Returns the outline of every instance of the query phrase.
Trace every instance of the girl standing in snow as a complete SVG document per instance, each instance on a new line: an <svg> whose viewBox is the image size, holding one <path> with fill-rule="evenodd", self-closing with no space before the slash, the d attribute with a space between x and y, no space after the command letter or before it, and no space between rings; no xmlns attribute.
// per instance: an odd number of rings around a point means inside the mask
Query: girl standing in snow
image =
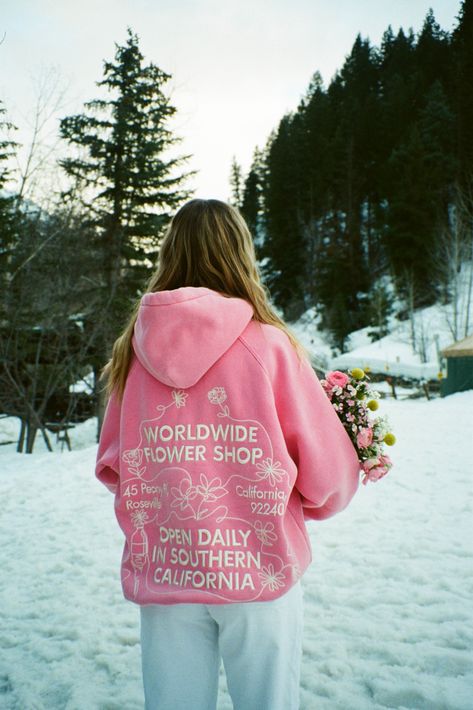
<svg viewBox="0 0 473 710"><path fill-rule="evenodd" d="M159 263L103 371L109 395L97 453L96 476L115 496L115 513L125 539L120 575L125 598L140 606L141 656L146 710L216 710L220 662L223 658L229 692L236 710L294 710L298 708L303 622L303 593L300 580L313 557L305 521L325 519L346 508L359 486L359 464L356 450L321 386L302 346L270 306L267 291L260 281L251 234L238 209L218 200L191 199L178 210L167 229L160 251Z"/></svg>

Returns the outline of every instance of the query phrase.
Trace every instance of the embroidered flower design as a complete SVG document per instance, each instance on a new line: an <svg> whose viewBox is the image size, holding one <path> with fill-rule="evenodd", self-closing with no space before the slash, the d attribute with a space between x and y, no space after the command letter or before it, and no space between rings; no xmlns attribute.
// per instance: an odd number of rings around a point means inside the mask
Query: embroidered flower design
<svg viewBox="0 0 473 710"><path fill-rule="evenodd" d="M258 575L262 581L262 586L264 587L268 586L271 591L275 591L279 588L284 586L285 575L281 572L275 572L274 566L271 562L267 567L262 567L262 571Z"/></svg>
<svg viewBox="0 0 473 710"><path fill-rule="evenodd" d="M190 505L190 501L194 499L198 495L196 488L192 486L190 482L185 479L181 481L179 488L173 487L172 486L171 491L175 497L171 504L171 507L175 507L179 506L181 510Z"/></svg>
<svg viewBox="0 0 473 710"><path fill-rule="evenodd" d="M279 461L275 461L271 458L267 457L263 462L257 463L256 466L259 470L255 473L259 479L268 479L271 485L272 486L281 481L286 471L282 469Z"/></svg>
<svg viewBox="0 0 473 710"><path fill-rule="evenodd" d="M208 398L212 404L222 404L227 398L225 390L223 387L215 387L208 392Z"/></svg>
<svg viewBox="0 0 473 710"><path fill-rule="evenodd" d="M272 546L273 542L277 540L277 536L274 532L274 524L268 521L264 526L258 519L255 523L255 533L257 537L262 543L264 545Z"/></svg>
<svg viewBox="0 0 473 710"><path fill-rule="evenodd" d="M141 449L136 448L134 449L125 451L122 455L122 459L128 464L133 467L137 467L141 464L142 460L143 453Z"/></svg>
<svg viewBox="0 0 473 710"><path fill-rule="evenodd" d="M173 390L172 392L172 396L176 407L180 407L185 406L186 402L185 401L188 396L188 393L186 393L181 390Z"/></svg>
<svg viewBox="0 0 473 710"><path fill-rule="evenodd" d="M131 517L134 527L138 528L142 528L148 520L148 515L146 511L138 510L140 511L134 511L131 513Z"/></svg>
<svg viewBox="0 0 473 710"><path fill-rule="evenodd" d="M223 406L223 402L227 399L227 395L223 387L215 387L208 392L208 398L212 404L220 405L221 410L217 414L218 417L225 417L230 415L228 405Z"/></svg>
<svg viewBox="0 0 473 710"><path fill-rule="evenodd" d="M221 478L214 478L209 482L205 474L201 473L200 478L200 485L196 486L196 491L203 496L203 501L214 501L223 496L228 492L226 488L221 485Z"/></svg>

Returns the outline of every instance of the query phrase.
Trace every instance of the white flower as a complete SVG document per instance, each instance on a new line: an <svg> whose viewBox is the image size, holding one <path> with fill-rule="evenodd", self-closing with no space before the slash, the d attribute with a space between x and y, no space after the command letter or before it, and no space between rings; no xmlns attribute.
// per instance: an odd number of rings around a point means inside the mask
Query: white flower
<svg viewBox="0 0 473 710"><path fill-rule="evenodd" d="M271 458L267 457L264 461L256 464L256 467L260 470L255 473L259 479L268 479L271 485L274 486L276 483L281 481L286 471L282 469L279 461L274 462Z"/></svg>
<svg viewBox="0 0 473 710"><path fill-rule="evenodd" d="M387 419L387 415L383 415L377 417L374 422L373 428L375 435L376 439L382 440L388 431L390 431L390 425Z"/></svg>
<svg viewBox="0 0 473 710"><path fill-rule="evenodd" d="M131 513L131 517L133 524L136 528L142 528L148 519L148 515L146 511L138 510L140 511L134 511Z"/></svg>
<svg viewBox="0 0 473 710"><path fill-rule="evenodd" d="M140 465L142 461L142 457L143 453L141 449L136 448L134 449L125 451L122 455L122 459L128 464L136 467Z"/></svg>
<svg viewBox="0 0 473 710"><path fill-rule="evenodd" d="M277 536L274 532L274 527L273 523L268 522L263 526L260 520L256 520L255 525L255 533L258 539L260 539L263 545L272 546L273 541L277 541Z"/></svg>
<svg viewBox="0 0 473 710"><path fill-rule="evenodd" d="M201 473L200 478L200 483L195 490L203 496L204 501L214 501L223 496L229 491L221 485L221 478L215 478L209 482L205 474Z"/></svg>
<svg viewBox="0 0 473 710"><path fill-rule="evenodd" d="M176 403L176 407L180 407L185 406L185 401L188 396L189 395L181 390L174 390L172 391L172 395L175 405Z"/></svg>
<svg viewBox="0 0 473 710"><path fill-rule="evenodd" d="M180 506L181 510L190 505L190 501L194 499L197 495L197 491L195 487L192 486L190 482L185 479L181 481L179 488L173 487L172 486L171 491L174 495L174 499L171 504L171 507L175 507Z"/></svg>
<svg viewBox="0 0 473 710"><path fill-rule="evenodd" d="M284 586L285 575L281 572L275 573L274 566L271 562L267 567L262 567L262 570L259 574L259 576L262 581L262 587L268 586L271 591L275 591L279 588Z"/></svg>
<svg viewBox="0 0 473 710"><path fill-rule="evenodd" d="M220 404L224 402L227 398L227 396L224 387L215 387L208 392L208 398L212 404Z"/></svg>

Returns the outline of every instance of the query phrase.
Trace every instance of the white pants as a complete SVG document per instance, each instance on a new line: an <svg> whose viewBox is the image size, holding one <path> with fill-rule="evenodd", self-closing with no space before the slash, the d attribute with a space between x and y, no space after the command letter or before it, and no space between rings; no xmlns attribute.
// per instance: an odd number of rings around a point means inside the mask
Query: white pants
<svg viewBox="0 0 473 710"><path fill-rule="evenodd" d="M234 710L298 710L303 626L303 592L300 580L279 599L265 602L215 604L183 603L168 605L153 604L140 606L142 668L146 710L216 710L220 663L222 657Z"/></svg>

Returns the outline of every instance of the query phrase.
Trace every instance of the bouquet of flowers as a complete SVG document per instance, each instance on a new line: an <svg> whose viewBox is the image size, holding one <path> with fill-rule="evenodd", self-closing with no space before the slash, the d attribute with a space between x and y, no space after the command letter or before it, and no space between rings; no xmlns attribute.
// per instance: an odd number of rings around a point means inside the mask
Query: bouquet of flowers
<svg viewBox="0 0 473 710"><path fill-rule="evenodd" d="M365 473L361 483L365 484L369 481L377 481L387 473L393 465L391 459L384 453L383 444L390 446L394 444L396 439L393 433L389 431L390 426L386 416L380 416L370 419L369 412L378 410L378 400L380 396L378 392L369 388L367 381L370 377L360 368L355 368L345 373L337 370L327 372L321 383L324 389L355 447L358 454L361 470Z"/></svg>

